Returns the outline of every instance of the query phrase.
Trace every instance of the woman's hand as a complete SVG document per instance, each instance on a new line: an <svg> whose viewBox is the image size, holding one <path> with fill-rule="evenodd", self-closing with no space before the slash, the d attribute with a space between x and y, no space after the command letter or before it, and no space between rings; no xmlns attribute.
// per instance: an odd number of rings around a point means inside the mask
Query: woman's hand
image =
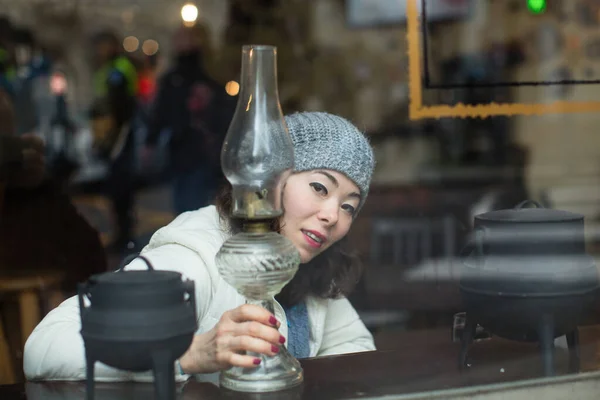
<svg viewBox="0 0 600 400"><path fill-rule="evenodd" d="M272 314L262 307L256 305L244 304L232 310L225 312L215 327L206 333L195 336L189 349L179 360L182 369L186 374L209 373L216 372L234 366L247 367L257 367L260 363L261 359L243 353L247 351L273 356L278 352L285 339L277 329L281 324Z"/></svg>

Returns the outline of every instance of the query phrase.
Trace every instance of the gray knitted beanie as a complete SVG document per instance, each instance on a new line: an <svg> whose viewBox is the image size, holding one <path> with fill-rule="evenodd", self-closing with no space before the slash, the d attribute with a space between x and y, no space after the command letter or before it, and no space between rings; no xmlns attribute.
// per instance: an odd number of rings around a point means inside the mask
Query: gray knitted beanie
<svg viewBox="0 0 600 400"><path fill-rule="evenodd" d="M294 145L294 171L299 172L318 169L327 169L336 171L344 174L358 186L361 196L361 200L357 209L357 213L363 205L369 192L369 187L375 164L375 160L372 149L366 137L350 122L342 117L322 112L302 112L286 116L285 120Z"/></svg>

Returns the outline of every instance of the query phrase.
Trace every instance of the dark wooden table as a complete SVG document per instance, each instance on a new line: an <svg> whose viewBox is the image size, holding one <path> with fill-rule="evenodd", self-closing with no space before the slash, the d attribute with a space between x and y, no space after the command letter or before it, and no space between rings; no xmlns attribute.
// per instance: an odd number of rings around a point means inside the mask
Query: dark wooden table
<svg viewBox="0 0 600 400"><path fill-rule="evenodd" d="M381 350L370 352L302 360L305 376L305 383L292 391L257 395L248 395L222 390L213 384L191 380L178 386L179 399L325 399L329 400L403 394L497 383L541 377L541 361L537 345L514 342L496 338L474 343L470 350L470 368L461 372L457 366L459 344L451 342L450 331L444 329L438 330L388 333L386 338L380 336ZM34 400L85 399L85 386L83 382L29 382L17 385L0 386L0 400L29 399ZM109 400L153 399L153 385L146 383L96 383L96 400ZM581 327L581 371L600 370L600 326ZM556 375L568 374L568 352L558 346L555 350Z"/></svg>

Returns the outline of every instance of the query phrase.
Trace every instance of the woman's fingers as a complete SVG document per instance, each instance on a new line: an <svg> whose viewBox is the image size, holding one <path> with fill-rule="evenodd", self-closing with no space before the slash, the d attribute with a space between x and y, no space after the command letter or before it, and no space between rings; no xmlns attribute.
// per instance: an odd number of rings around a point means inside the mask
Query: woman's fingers
<svg viewBox="0 0 600 400"><path fill-rule="evenodd" d="M279 345L271 343L260 338L249 336L232 336L227 339L226 338L227 344L225 345L227 349L226 353L231 352L238 353L243 351L263 354L268 356L272 356L276 354L280 351Z"/></svg>
<svg viewBox="0 0 600 400"><path fill-rule="evenodd" d="M254 321L248 321L246 322L240 323L235 326L234 336L243 337L252 337L264 340L272 345L279 346L285 342L285 339L275 327L267 326L261 323Z"/></svg>
<svg viewBox="0 0 600 400"><path fill-rule="evenodd" d="M239 323L249 321L256 321L268 326L272 326L276 328L280 327L280 323L275 317L275 316L264 308L257 305L249 304L244 304L234 309L229 312L229 317L235 322Z"/></svg>
<svg viewBox="0 0 600 400"><path fill-rule="evenodd" d="M256 357L245 355L234 353L233 352L229 354L228 359L224 361L226 363L232 366L237 366L245 368L253 368L258 367L261 363L261 359Z"/></svg>
<svg viewBox="0 0 600 400"><path fill-rule="evenodd" d="M259 366L261 359L244 353L245 352L263 354L267 356L274 356L280 351L281 345L285 344L285 339L278 331L280 323L271 313L264 308L257 305L245 304L223 314L222 318L214 329L216 342L212 342L216 349L216 362L220 365L245 367L249 368Z"/></svg>

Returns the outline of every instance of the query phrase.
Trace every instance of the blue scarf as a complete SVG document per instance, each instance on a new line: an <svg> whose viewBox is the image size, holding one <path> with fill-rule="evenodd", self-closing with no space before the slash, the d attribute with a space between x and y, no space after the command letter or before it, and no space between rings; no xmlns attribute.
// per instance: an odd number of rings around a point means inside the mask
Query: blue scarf
<svg viewBox="0 0 600 400"><path fill-rule="evenodd" d="M301 358L306 358L310 356L309 340L310 336L310 323L309 323L307 307L304 301L291 307L283 307L286 315L288 328L288 343L287 348L291 355L298 359Z"/></svg>

